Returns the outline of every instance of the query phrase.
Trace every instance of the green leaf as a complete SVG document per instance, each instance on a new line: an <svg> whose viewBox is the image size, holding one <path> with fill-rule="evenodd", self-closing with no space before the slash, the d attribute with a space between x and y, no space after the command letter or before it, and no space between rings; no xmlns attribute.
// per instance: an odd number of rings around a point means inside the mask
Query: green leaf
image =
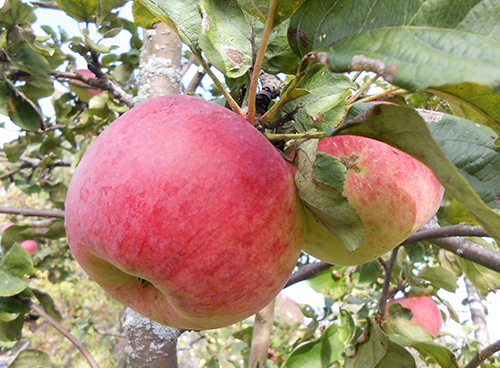
<svg viewBox="0 0 500 368"><path fill-rule="evenodd" d="M13 64L17 65L20 69L30 73L34 72L38 74L44 76L48 75L50 71L50 67L49 63L45 57L30 47L28 43L23 42L15 45L9 48L5 53Z"/></svg>
<svg viewBox="0 0 500 368"><path fill-rule="evenodd" d="M295 176L295 182L299 196L307 207L318 221L320 222L341 241L348 251L353 251L360 248L363 242L364 234L364 227L357 213L348 200L339 189L331 185L318 181L314 174L314 166L316 159L318 141L310 139L300 143L296 149L296 156L297 170ZM340 171L331 174L338 178L343 175L340 168Z"/></svg>
<svg viewBox="0 0 500 368"><path fill-rule="evenodd" d="M20 352L16 358L9 367L12 368L52 368L53 366L47 353L43 351L34 349L27 349Z"/></svg>
<svg viewBox="0 0 500 368"><path fill-rule="evenodd" d="M14 276L21 278L25 275L33 276L35 272L31 256L27 250L23 248L20 244L14 243L12 247L8 251L0 260L0 269L9 273Z"/></svg>
<svg viewBox="0 0 500 368"><path fill-rule="evenodd" d="M340 324L338 332L340 341L345 345L349 344L354 336L356 331L356 327L354 319L351 313L345 309L341 309L339 314Z"/></svg>
<svg viewBox="0 0 500 368"><path fill-rule="evenodd" d="M376 365L376 368L416 368L415 360L409 352L405 348L398 344L390 340L387 353L379 364Z"/></svg>
<svg viewBox="0 0 500 368"><path fill-rule="evenodd" d="M463 83L459 85L445 85L429 89L426 91L433 93L447 101L454 115L462 117L475 122L489 127L496 132L497 135L500 135L500 94L494 92L488 87L474 83Z"/></svg>
<svg viewBox="0 0 500 368"><path fill-rule="evenodd" d="M356 342L356 352L353 356L346 358L344 368L370 368L377 367L389 350L389 340L387 336L377 324L368 318L368 322L363 333Z"/></svg>
<svg viewBox="0 0 500 368"><path fill-rule="evenodd" d="M182 41L193 51L199 51L198 37L201 31L202 21L202 14L199 5L199 0L137 0L143 5L153 14L175 31L178 33Z"/></svg>
<svg viewBox="0 0 500 368"><path fill-rule="evenodd" d="M217 358L215 357L211 357L209 361L206 363L206 367L209 368L219 368L222 366L220 366Z"/></svg>
<svg viewBox="0 0 500 368"><path fill-rule="evenodd" d="M323 131L329 126L334 128L338 126L344 117L346 109L346 101L351 93L350 89L354 87L350 79L344 75L331 73L325 68L321 66L316 66L299 85L299 90L303 95L303 91L307 91L308 93L285 105L283 111L287 113L294 113L295 127L300 133L314 128L319 131Z"/></svg>
<svg viewBox="0 0 500 368"><path fill-rule="evenodd" d="M63 319L60 313L57 309L55 305L54 301L50 295L35 289L30 289L39 301L45 311L57 321L59 322Z"/></svg>
<svg viewBox="0 0 500 368"><path fill-rule="evenodd" d="M13 123L25 130L34 131L38 130L41 125L41 118L37 110L34 108L35 104L31 100L26 100L18 95L11 83L6 81L6 83L0 83L0 113L9 116Z"/></svg>
<svg viewBox="0 0 500 368"><path fill-rule="evenodd" d="M424 89L433 86L471 82L479 83L497 91L500 78L500 32L497 26L500 22L500 3L487 0L458 0L451 3L447 0L436 0L431 2L423 0L391 0L382 2L369 0L361 4L348 0L311 0L304 3L293 15L290 22L289 39L292 49L301 57L310 51L327 50L328 59L325 63L334 72L345 72L359 70L374 71L392 83L410 90Z"/></svg>
<svg viewBox="0 0 500 368"><path fill-rule="evenodd" d="M351 134L364 136L380 140L406 152L426 164L434 173L449 194L455 198L471 212L485 229L489 235L499 242L500 238L500 215L487 206L460 173L453 163L449 160L434 140L426 123L413 109L404 106L386 105L377 105L363 114L351 120L349 124L344 124L342 134Z"/></svg>
<svg viewBox="0 0 500 368"><path fill-rule="evenodd" d="M432 358L440 367L445 368L458 368L458 366L456 358L452 352L444 346L431 342L415 342L405 345L415 349L423 356Z"/></svg>
<svg viewBox="0 0 500 368"><path fill-rule="evenodd" d="M35 16L33 13L33 8L28 5L23 3L19 0L6 0L2 7L0 9L0 24L7 28L12 28L14 25L26 22L31 23L35 20Z"/></svg>
<svg viewBox="0 0 500 368"><path fill-rule="evenodd" d="M10 322L15 320L22 314L30 313L30 308L23 303L11 297L0 297L0 321L6 322Z"/></svg>
<svg viewBox="0 0 500 368"><path fill-rule="evenodd" d="M408 319L399 317L397 318L393 318L391 317L384 326L388 332L394 333L407 338L412 341L432 341L435 337L427 331L421 327L411 322ZM390 306L393 307L393 305Z"/></svg>
<svg viewBox="0 0 500 368"><path fill-rule="evenodd" d="M261 33L263 28L261 24L257 22L252 26L245 14L235 1L228 2L215 0L202 0L203 24L202 31L200 36L199 43L209 61L226 76L232 78L237 78L243 75L251 68L254 52L255 45L250 36ZM257 30L253 27L260 27Z"/></svg>
<svg viewBox="0 0 500 368"><path fill-rule="evenodd" d="M64 220L60 219L54 219L37 225L36 227L28 225L14 225L5 230L2 236L1 243L3 251L6 252L16 241L20 242L24 240L40 238L47 239L58 239L66 236L65 235Z"/></svg>
<svg viewBox="0 0 500 368"><path fill-rule="evenodd" d="M459 170L460 174L465 177L471 186L479 195L486 204L492 208L500 209L498 198L500 191L500 148L495 145L498 135L488 127L477 125L465 119L445 114L427 112L434 121L427 125L436 142L447 157Z"/></svg>
<svg viewBox="0 0 500 368"><path fill-rule="evenodd" d="M18 139L4 144L3 150L5 153L9 162L14 163L16 163L21 156L25 150L27 146L26 139L25 137L21 137Z"/></svg>
<svg viewBox="0 0 500 368"><path fill-rule="evenodd" d="M59 8L74 18L80 21L87 22L93 22L98 13L99 7L99 0L55 0Z"/></svg>
<svg viewBox="0 0 500 368"><path fill-rule="evenodd" d="M344 345L339 338L338 327L335 323L329 326L317 340L302 344L297 347L286 361L283 367L292 368L301 368L305 367L312 368L322 368L327 367L340 359L344 350Z"/></svg>
<svg viewBox="0 0 500 368"><path fill-rule="evenodd" d="M24 323L24 315L19 315L17 318L11 321L7 322L0 320L0 341L6 341L4 342L15 341L21 339L22 335L22 330ZM0 278L1 276L1 269L0 271ZM0 285L2 282L0 280ZM8 366L12 367L13 365ZM32 367L34 366L29 366Z"/></svg>
<svg viewBox="0 0 500 368"><path fill-rule="evenodd" d="M457 288L457 281L454 275L450 271L443 267L438 266L436 267L430 267L426 266L419 272L418 277L430 281L432 285L438 288L442 288L450 292L454 293Z"/></svg>
<svg viewBox="0 0 500 368"><path fill-rule="evenodd" d="M287 37L287 25L283 23L274 29L270 37L268 45L265 53L265 57L262 64L262 69L268 73L275 75L280 73L291 74L295 74L298 68L300 60L297 55L294 54L289 45Z"/></svg>
<svg viewBox="0 0 500 368"><path fill-rule="evenodd" d="M494 292L500 288L500 274L485 267L477 264L473 262L462 258L458 256L456 256L457 261L464 273L471 282L472 284L485 293L492 291Z"/></svg>
<svg viewBox="0 0 500 368"><path fill-rule="evenodd" d="M374 282L379 278L384 276L381 269L380 269L378 261L372 261L359 266L360 274L357 286L366 285L370 284Z"/></svg>
<svg viewBox="0 0 500 368"><path fill-rule="evenodd" d="M28 285L27 281L19 277L17 277L6 271L0 269L0 296L9 296L17 294L24 290Z"/></svg>
<svg viewBox="0 0 500 368"><path fill-rule="evenodd" d="M45 97L51 96L54 92L53 81L51 77L32 74L23 79L26 83L24 87L22 88L25 95L34 100L36 100Z"/></svg>
<svg viewBox="0 0 500 368"><path fill-rule="evenodd" d="M345 174L347 170L346 168L337 157L332 156L323 152L317 152L316 159L313 165L313 173L316 179L323 184L330 185L342 192L344 191Z"/></svg>
<svg viewBox="0 0 500 368"><path fill-rule="evenodd" d="M143 5L137 1L133 1L133 11L134 21L137 26L149 29L151 29L155 23L161 21L153 14Z"/></svg>
<svg viewBox="0 0 500 368"><path fill-rule="evenodd" d="M247 12L257 19L262 23L266 23L268 16L269 10L270 0L238 0L239 5ZM293 13L305 0L279 0L278 5L274 19L274 26L276 26L282 22L290 17Z"/></svg>

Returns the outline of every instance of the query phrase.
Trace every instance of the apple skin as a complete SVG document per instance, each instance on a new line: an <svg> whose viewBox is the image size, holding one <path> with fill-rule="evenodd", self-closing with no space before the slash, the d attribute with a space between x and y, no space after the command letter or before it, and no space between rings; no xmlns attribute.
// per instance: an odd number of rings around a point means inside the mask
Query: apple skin
<svg viewBox="0 0 500 368"><path fill-rule="evenodd" d="M0 233L2 233L8 228L11 226L16 225L12 222L8 222L3 225L2 226L0 230Z"/></svg>
<svg viewBox="0 0 500 368"><path fill-rule="evenodd" d="M93 143L78 166L69 187L66 204L66 229L70 248L83 269L111 296L146 317L169 326L184 329L207 329L223 327L241 321L265 307L282 289L292 272L300 255L304 231L303 208L297 195L290 169L278 152L263 135L237 114L216 104L195 97L174 95L155 98L133 108L110 125ZM144 287L137 278L149 281L151 285Z"/></svg>
<svg viewBox="0 0 500 368"><path fill-rule="evenodd" d="M38 244L33 240L29 239L21 242L20 245L24 248L30 253L34 252L38 250ZM8 222L4 224L0 230L0 233L2 233L8 228L11 226L16 225L12 222Z"/></svg>
<svg viewBox="0 0 500 368"><path fill-rule="evenodd" d="M32 253L38 250L38 245L36 242L36 241L29 239L31 240L26 240L21 242L20 245L24 248L30 253Z"/></svg>
<svg viewBox="0 0 500 368"><path fill-rule="evenodd" d="M435 337L439 335L443 322L442 315L435 302L428 296L412 296L403 298L393 299L387 302L386 311L386 315L389 315L388 309L391 304L398 303L403 307L412 310L414 316L409 320L413 323L425 329Z"/></svg>
<svg viewBox="0 0 500 368"><path fill-rule="evenodd" d="M366 263L376 259L391 250L424 225L434 216L440 205L445 190L430 169L413 157L385 143L369 138L347 135L341 135L320 140L318 150L339 158L343 161L347 158L354 159L348 167L344 189L344 193L362 220L365 230L365 235L362 247L353 252L347 251L339 240L319 222L314 217L310 211L306 210L306 236L303 251L323 261L337 265L356 265Z"/></svg>
<svg viewBox="0 0 500 368"><path fill-rule="evenodd" d="M87 84L77 80L72 80L72 83L69 84L69 89L76 94L81 101L87 103L89 102L91 98L102 93L102 91L98 89L89 88ZM91 71L87 69L78 69L73 71L74 72L93 79L97 79L95 75Z"/></svg>

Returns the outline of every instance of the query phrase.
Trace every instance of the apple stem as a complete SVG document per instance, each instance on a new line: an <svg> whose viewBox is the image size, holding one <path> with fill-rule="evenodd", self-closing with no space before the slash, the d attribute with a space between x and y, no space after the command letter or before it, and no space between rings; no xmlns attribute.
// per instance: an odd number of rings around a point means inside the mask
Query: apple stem
<svg viewBox="0 0 500 368"><path fill-rule="evenodd" d="M200 53L192 49L193 53L198 61L205 71L207 73L214 83L224 96L233 111L245 119L246 119L246 114L241 108L224 86L215 75L208 64L204 59Z"/></svg>
<svg viewBox="0 0 500 368"><path fill-rule="evenodd" d="M254 65L251 80L249 93L248 112L248 120L254 127L256 123L256 100L257 86L260 74L262 64L265 56L265 52L267 48L271 33L274 27L274 19L279 0L271 0L269 5L269 9L264 31L262 39Z"/></svg>
<svg viewBox="0 0 500 368"><path fill-rule="evenodd" d="M347 100L347 105L349 106L356 102L360 96L368 91L370 87L379 77L379 75L377 74L367 82L361 86L357 92Z"/></svg>
<svg viewBox="0 0 500 368"><path fill-rule="evenodd" d="M268 140L273 141L279 140L302 139L321 139L327 137L326 133L324 132L308 131L310 132L300 133L279 134L269 133L264 133L264 135Z"/></svg>
<svg viewBox="0 0 500 368"><path fill-rule="evenodd" d="M388 264L386 265L385 270L384 282L381 295L379 307L379 312L382 317L385 313L385 310L388 297L390 283L394 266L397 258L399 246L392 250L391 256Z"/></svg>

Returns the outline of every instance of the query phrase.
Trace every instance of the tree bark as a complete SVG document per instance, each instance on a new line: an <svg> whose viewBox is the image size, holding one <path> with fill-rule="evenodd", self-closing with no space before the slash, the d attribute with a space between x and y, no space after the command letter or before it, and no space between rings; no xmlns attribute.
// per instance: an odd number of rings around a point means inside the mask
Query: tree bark
<svg viewBox="0 0 500 368"><path fill-rule="evenodd" d="M476 340L480 342L483 348L487 347L490 343L489 333L488 332L486 320L486 309L482 302L482 296L480 290L474 286L468 278L464 276L464 279L468 295L468 301L471 314L472 323L479 328L475 332L475 336Z"/></svg>
<svg viewBox="0 0 500 368"><path fill-rule="evenodd" d="M176 350L177 346L177 340L181 333L178 329L176 329L161 325L142 316L127 307L125 325L127 330L128 344L127 350L128 356L127 362L129 368L163 368L165 367L174 368L178 367Z"/></svg>
<svg viewBox="0 0 500 368"><path fill-rule="evenodd" d="M144 42L141 50L139 76L139 88L138 95L135 99L135 105L158 96L173 94L180 94L182 90L180 81L182 75L181 71L182 57L182 43L178 35L163 23L157 23L153 29L144 31Z"/></svg>
<svg viewBox="0 0 500 368"><path fill-rule="evenodd" d="M249 361L248 368L265 368L267 359L270 339L274 318L275 298L270 304L256 314L255 317Z"/></svg>

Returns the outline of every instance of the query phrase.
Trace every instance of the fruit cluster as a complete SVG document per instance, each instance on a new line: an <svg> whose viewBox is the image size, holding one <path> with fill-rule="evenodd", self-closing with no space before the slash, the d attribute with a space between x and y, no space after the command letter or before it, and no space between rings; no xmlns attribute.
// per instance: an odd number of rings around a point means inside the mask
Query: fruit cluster
<svg viewBox="0 0 500 368"><path fill-rule="evenodd" d="M210 329L235 323L257 312L275 298L293 271L302 249L320 259L336 264L355 265L375 259L393 248L427 222L436 213L444 190L430 170L418 161L386 144L365 138L349 136L330 137L319 142L318 151L349 161L345 175L344 194L357 212L364 226L364 242L358 250L351 252L306 209L298 195L293 174L298 175L264 136L241 117L225 108L199 98L179 95L161 97L147 101L124 114L100 135L86 153L73 176L66 201L66 231L72 252L84 270L113 297L145 316L163 324L184 329Z"/></svg>

